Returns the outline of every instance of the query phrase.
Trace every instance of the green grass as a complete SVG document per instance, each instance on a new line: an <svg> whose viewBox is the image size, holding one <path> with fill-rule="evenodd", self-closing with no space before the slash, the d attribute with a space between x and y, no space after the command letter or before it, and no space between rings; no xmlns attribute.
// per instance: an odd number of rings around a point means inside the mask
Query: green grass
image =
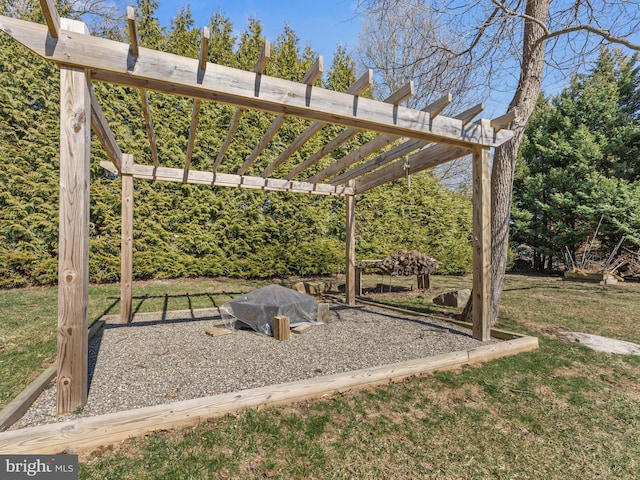
<svg viewBox="0 0 640 480"><path fill-rule="evenodd" d="M401 383L317 401L255 411L251 410L202 423L194 428L160 432L81 455L80 478L113 479L258 479L265 478L288 479L565 479L606 478L636 479L640 470L640 357L605 354L562 340L559 332L566 329L606 335L626 340L639 341L637 313L640 309L640 285L630 283L608 286L569 283L555 277L508 275L504 296L501 327L540 336L540 349L452 372L441 372ZM40 318L36 323L55 323L55 291L39 290L0 292L1 311L0 334L25 350L36 350L51 341L43 328L24 326L24 318ZM223 295L255 288L254 284L203 280L188 280L176 282L149 282L135 287L139 311L161 309L165 303L171 309L222 302ZM438 292L470 285L470 278L434 276L433 291L377 295L373 298L401 306L447 315L460 310L432 306L431 299ZM116 313L118 306L112 304L118 287L97 287L91 290L93 318L105 311ZM17 346L7 346L0 353L2 362ZM14 391L3 374L3 391ZM45 359L38 359L40 371Z"/></svg>

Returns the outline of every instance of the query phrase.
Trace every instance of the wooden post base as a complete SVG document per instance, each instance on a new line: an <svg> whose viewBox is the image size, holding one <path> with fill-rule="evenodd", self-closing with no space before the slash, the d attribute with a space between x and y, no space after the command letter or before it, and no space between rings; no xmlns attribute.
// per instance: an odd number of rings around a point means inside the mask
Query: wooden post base
<svg viewBox="0 0 640 480"><path fill-rule="evenodd" d="M329 323L329 303L318 303L317 316L317 321L320 322L325 323Z"/></svg>
<svg viewBox="0 0 640 480"><path fill-rule="evenodd" d="M429 290L430 288L430 275L428 274L424 274L422 275L418 275L417 278L418 289L421 290Z"/></svg>
<svg viewBox="0 0 640 480"><path fill-rule="evenodd" d="M275 316L273 322L273 330L274 338L281 341L289 340L290 336L290 324L289 317L285 316Z"/></svg>

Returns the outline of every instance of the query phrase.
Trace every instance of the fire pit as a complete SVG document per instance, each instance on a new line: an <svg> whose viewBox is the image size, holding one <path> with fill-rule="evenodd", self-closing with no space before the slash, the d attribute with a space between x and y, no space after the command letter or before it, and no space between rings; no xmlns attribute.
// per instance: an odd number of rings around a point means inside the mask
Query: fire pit
<svg viewBox="0 0 640 480"><path fill-rule="evenodd" d="M317 312L317 303L314 297L294 290L277 285L269 285L238 297L222 305L220 311L225 324L228 328L237 329L244 325L267 335L273 335L273 319L277 316L285 316L289 318L289 323L292 328L304 324L319 324L316 320Z"/></svg>

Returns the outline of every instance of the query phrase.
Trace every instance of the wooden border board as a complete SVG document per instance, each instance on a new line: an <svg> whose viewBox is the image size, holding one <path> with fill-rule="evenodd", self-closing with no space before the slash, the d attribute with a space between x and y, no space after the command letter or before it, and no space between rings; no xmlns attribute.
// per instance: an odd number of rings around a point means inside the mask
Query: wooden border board
<svg viewBox="0 0 640 480"><path fill-rule="evenodd" d="M191 426L211 418L246 409L289 404L306 400L327 397L337 394L400 381L410 377L451 369L538 349L538 338L529 336L520 336L511 340L485 345L465 351L451 352L435 356L326 376L172 403L28 428L0 433L0 454L51 454L72 450L89 449L122 441L128 438L147 434L153 431Z"/></svg>

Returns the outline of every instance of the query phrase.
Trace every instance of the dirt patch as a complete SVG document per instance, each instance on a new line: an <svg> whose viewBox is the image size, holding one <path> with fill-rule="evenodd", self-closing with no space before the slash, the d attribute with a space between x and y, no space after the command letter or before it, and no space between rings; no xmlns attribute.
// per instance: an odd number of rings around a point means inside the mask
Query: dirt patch
<svg viewBox="0 0 640 480"><path fill-rule="evenodd" d="M521 321L520 323L528 330L532 331L541 335L548 338L565 341L569 341L565 334L571 331L570 329L563 326L558 325L544 324L539 323L530 321Z"/></svg>

